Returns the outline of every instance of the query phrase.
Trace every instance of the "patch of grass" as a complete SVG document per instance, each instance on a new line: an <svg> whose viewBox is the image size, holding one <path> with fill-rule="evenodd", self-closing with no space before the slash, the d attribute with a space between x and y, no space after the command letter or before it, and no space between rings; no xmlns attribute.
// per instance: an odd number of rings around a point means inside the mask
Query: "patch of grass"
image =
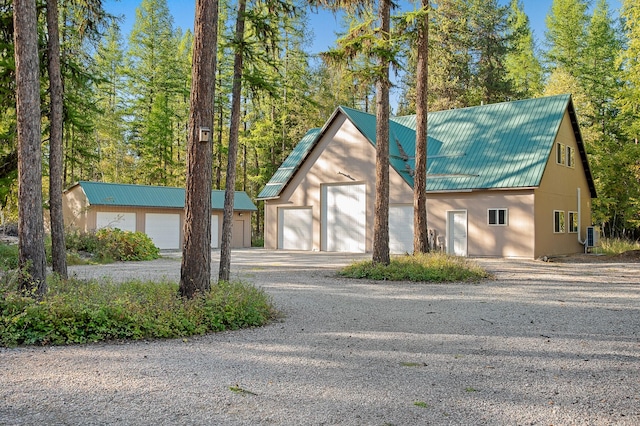
<svg viewBox="0 0 640 426"><path fill-rule="evenodd" d="M416 401L415 400L414 405L421 408L428 408L428 404L426 402L422 401Z"/></svg>
<svg viewBox="0 0 640 426"><path fill-rule="evenodd" d="M222 282L213 286L211 291L192 300L184 300L178 296L178 284L167 282L146 282L135 280L122 283L95 280L87 281L72 279L65 281L50 276L48 293L39 301L21 294L8 272L0 281L0 346L33 345L59 345L123 339L172 338L200 335L207 333L263 325L276 317L277 313L268 296L261 290L242 282Z"/></svg>
<svg viewBox="0 0 640 426"><path fill-rule="evenodd" d="M401 366L406 367L423 367L427 365L426 363L410 362L401 362Z"/></svg>
<svg viewBox="0 0 640 426"><path fill-rule="evenodd" d="M359 261L347 266L338 272L342 275L351 278L363 278L377 280L428 282L475 282L491 276L478 265L465 258L452 256L440 253L428 253L424 254L397 256L392 257L389 265L378 264L371 261Z"/></svg>
<svg viewBox="0 0 640 426"><path fill-rule="evenodd" d="M614 255L623 253L629 251L636 250L640 250L640 242L638 241L629 240L616 238L601 238L600 241L600 248L603 253L609 255Z"/></svg>
<svg viewBox="0 0 640 426"><path fill-rule="evenodd" d="M16 269L18 266L18 258L19 254L17 245L0 243L0 271L5 270Z"/></svg>
<svg viewBox="0 0 640 426"><path fill-rule="evenodd" d="M257 395L257 393L252 392L237 385L235 386L230 386L229 389L232 392L244 395Z"/></svg>

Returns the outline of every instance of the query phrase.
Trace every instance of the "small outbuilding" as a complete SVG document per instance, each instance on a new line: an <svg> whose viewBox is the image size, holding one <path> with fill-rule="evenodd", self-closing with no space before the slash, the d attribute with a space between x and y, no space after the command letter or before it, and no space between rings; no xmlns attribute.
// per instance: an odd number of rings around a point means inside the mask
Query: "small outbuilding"
<svg viewBox="0 0 640 426"><path fill-rule="evenodd" d="M581 252L591 218L591 199L597 196L571 95L547 97L429 113L428 122L427 187L428 226L433 247L455 255L469 256L533 258ZM309 130L257 197L265 202L265 248L346 252L371 252L373 244L376 146L376 115L339 106L322 128ZM389 245L392 253L412 252L416 116L390 117L390 154Z"/></svg>
<svg viewBox="0 0 640 426"><path fill-rule="evenodd" d="M183 242L183 232L185 197L185 188L80 181L63 192L63 209L65 226L85 232L93 231L106 227L118 228L122 230L146 233L159 249L181 249ZM231 244L233 248L251 247L251 214L258 210L247 194L236 190L234 198L234 212ZM213 248L220 248L225 194L223 190L214 190L211 195L212 207L211 242Z"/></svg>

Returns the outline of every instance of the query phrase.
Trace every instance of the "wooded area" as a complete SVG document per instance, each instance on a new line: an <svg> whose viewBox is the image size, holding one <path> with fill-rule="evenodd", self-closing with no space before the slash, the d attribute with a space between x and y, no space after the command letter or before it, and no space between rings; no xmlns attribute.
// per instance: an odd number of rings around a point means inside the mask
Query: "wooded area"
<svg viewBox="0 0 640 426"><path fill-rule="evenodd" d="M433 0L429 16L428 111L433 111L562 93L572 93L599 196L594 201L594 220L605 236L640 238L640 6L636 0L623 0L620 13L613 15L606 0L554 0L547 17L545 40L535 40L521 1L513 0L505 7L496 0ZM254 198L308 128L321 126L339 104L372 112L382 108L374 102L378 61L386 61L396 68L402 93L395 114L416 113L417 31L421 13L391 11L391 26L383 60L375 46L378 8L362 3L359 11L345 14L344 34L332 49L319 57L309 54L308 2L252 0L246 2L244 38L236 36L237 2L220 1L211 163L213 189L225 189L232 117L239 119L235 189L245 191ZM166 0L142 0L131 33L121 34L117 21L105 13L100 1L77 2L58 0L61 75L64 89L62 140L62 176L64 188L79 180L178 186L186 186L187 156L193 32L174 27ZM13 1L0 0L0 206L6 221L18 221L16 66L14 47ZM48 200L50 158L55 156L55 89L48 60L46 3L37 1L40 61L42 142L42 200ZM262 239L261 204L254 220L254 239ZM241 91L238 101L239 114L233 115L232 88ZM234 62L242 64L241 73L234 69ZM233 56L242 51L242 61Z"/></svg>

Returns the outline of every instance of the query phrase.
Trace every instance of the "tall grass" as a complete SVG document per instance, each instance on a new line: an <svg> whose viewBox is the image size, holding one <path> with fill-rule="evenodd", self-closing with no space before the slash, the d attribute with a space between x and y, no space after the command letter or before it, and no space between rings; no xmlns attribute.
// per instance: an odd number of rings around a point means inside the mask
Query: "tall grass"
<svg viewBox="0 0 640 426"><path fill-rule="evenodd" d="M429 282L456 282L465 281L470 282L477 281L490 276L483 268L465 258L438 253L408 255L392 257L389 265L376 264L371 261L360 261L343 268L339 273L344 276L354 278L364 278L378 280Z"/></svg>
<svg viewBox="0 0 640 426"><path fill-rule="evenodd" d="M604 254L612 255L619 254L629 251L636 250L640 250L640 241L634 241L630 240L615 238L602 238L599 245L601 250Z"/></svg>

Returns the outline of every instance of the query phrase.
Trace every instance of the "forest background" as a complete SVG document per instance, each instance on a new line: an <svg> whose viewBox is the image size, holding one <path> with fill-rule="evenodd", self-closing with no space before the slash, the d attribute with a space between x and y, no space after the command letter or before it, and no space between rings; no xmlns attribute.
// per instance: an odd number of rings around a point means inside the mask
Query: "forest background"
<svg viewBox="0 0 640 426"><path fill-rule="evenodd" d="M594 221L608 237L640 238L640 4L635 0L622 0L615 12L606 0L553 0L546 16L544 37L536 38L521 1L513 0L506 4L493 0L433 0L430 17L429 60L429 111L433 111L571 92L577 111L599 197L593 203ZM176 28L166 0L141 0L130 29L124 35L118 21L99 0L59 1L62 70L64 90L63 186L82 180L184 187L193 34L189 28ZM318 55L311 50L310 5L297 0L277 0L295 13L274 13L273 1L253 0L247 2L244 54L242 113L236 188L247 192L253 199L309 128L321 126L339 104L374 113L374 79L370 59L361 54L347 58L342 53L355 41L363 43L376 26L373 9L359 15L343 14L341 35L327 51ZM0 205L3 221L17 221L17 156L12 1L0 0ZM213 139L213 188L225 189L234 46L235 2L221 0ZM394 113L400 115L415 113L415 17L405 8L395 10L392 33L396 91ZM45 2L39 3L41 51L43 146L43 186L48 192L48 83L46 63ZM259 212L254 219L253 234L259 244L263 228L262 206L258 202Z"/></svg>

